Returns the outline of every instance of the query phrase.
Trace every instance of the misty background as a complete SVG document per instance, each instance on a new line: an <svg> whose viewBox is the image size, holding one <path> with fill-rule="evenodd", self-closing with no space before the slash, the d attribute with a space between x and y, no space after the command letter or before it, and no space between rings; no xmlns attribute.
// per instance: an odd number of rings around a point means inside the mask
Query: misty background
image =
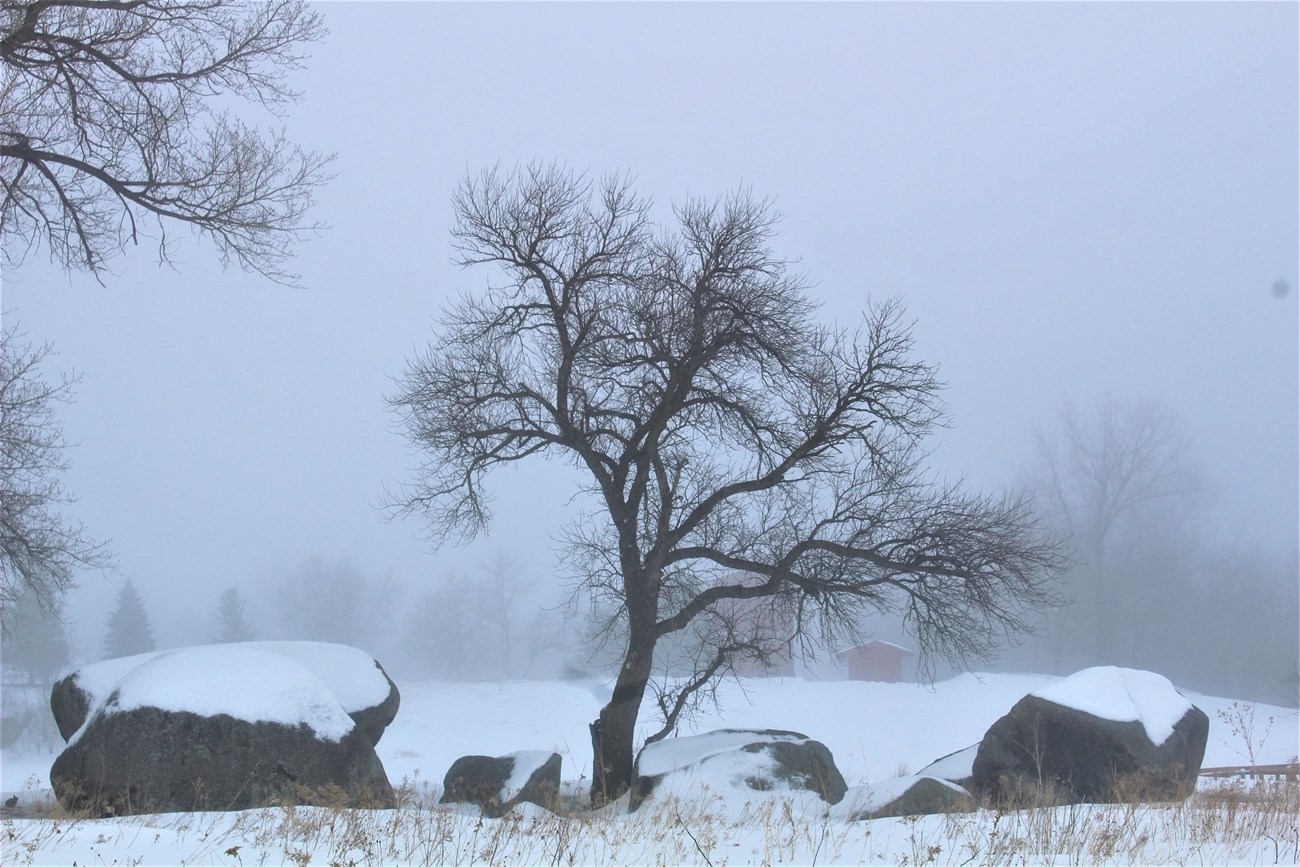
<svg viewBox="0 0 1300 867"><path fill-rule="evenodd" d="M496 519L489 534L468 547L432 550L416 521L386 522L378 504L415 466L383 401L406 360L424 344L443 304L484 287L485 274L451 267L449 196L459 178L488 164L554 160L594 172L631 170L662 215L673 202L748 187L785 215L774 248L802 262L828 321L854 323L871 297L899 296L916 322L917 357L939 365L953 424L933 441L933 471L987 490L1019 485L1037 492L1062 533L1064 519L1043 491L1043 449L1065 429L1066 406L1082 421L1150 406L1168 429L1183 481L1130 513L1108 540L1104 595L1084 562L1062 584L1071 605L1043 613L1043 632L989 667L1062 673L1099 662L1151 668L1194 690L1294 705L1298 646L1298 215L1297 6L1284 4L535 4L331 3L321 7L332 33L294 80L306 97L286 118L291 140L338 156L314 216L332 227L298 249L304 291L219 267L212 249L179 231L171 238L179 271L158 267L148 242L117 261L103 285L33 257L3 273L3 324L56 347L44 374L79 373L75 403L58 408L70 449L72 512L116 557L113 572L84 574L66 602L70 660L99 659L127 580L136 589L158 648L219 639L237 607L255 638L316 638L360 645L405 677L512 678L600 672L605 660L587 637L583 600L570 600L551 539L570 505L574 478L563 465L528 462L495 477ZM883 640L909 643L895 622L866 624ZM825 660L811 674L842 676Z"/></svg>

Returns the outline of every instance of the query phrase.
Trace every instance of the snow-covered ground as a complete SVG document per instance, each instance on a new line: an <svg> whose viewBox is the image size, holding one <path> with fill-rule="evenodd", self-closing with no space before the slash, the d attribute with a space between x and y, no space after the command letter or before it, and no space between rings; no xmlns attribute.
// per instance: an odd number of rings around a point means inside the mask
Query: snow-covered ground
<svg viewBox="0 0 1300 867"><path fill-rule="evenodd" d="M467 810L426 807L411 813L414 822L442 841L418 844L419 831L404 829L407 849L392 840L384 853L338 838L337 817L327 832L311 824L322 811L298 810L294 820L316 829L287 829L283 811L250 811L245 814L152 817L70 824L21 819L12 821L0 852L3 864L134 863L280 863L301 858L323 864L345 856L360 861L487 862L535 861L748 863L766 860L868 862L924 859L931 846L939 846L938 863L962 863L989 833L979 817L885 820L832 827L805 802L794 814L758 807L752 816L711 825L706 794L698 805L608 821L620 832L594 831L590 821L559 820L525 805L511 816L485 824ZM937 758L977 742L988 727L1026 693L1049 690L1059 679L1040 675L967 674L933 685L806 681L792 678L750 679L722 687L720 708L683 726L682 735L726 727L794 730L826 743L850 786L866 786L919 770ZM589 726L607 696L608 686L597 682L519 682L495 683L399 682L402 709L376 748L394 785L408 782L427 804L454 759L467 754L502 755L522 750L557 751L563 756L563 778L575 789L590 781ZM1211 718L1204 766L1232 765L1247 760L1247 738L1222 719L1221 711L1240 721L1252 709L1251 747L1258 763L1284 763L1300 753L1296 710L1182 692ZM25 755L10 749L0 754L0 796L18 795L23 805L48 796L48 770L56 754ZM403 822L391 811L353 811L354 832L370 842ZM1261 838L1258 851L1221 850L1223 858L1272 861L1273 844ZM1062 808L1077 827L1081 810L1103 825L1114 808ZM1063 851L1061 864L1107 860L1104 853L1078 852ZM1199 849L1199 859L1214 863L1217 850ZM1126 832L1139 833L1145 820L1129 819ZM1171 862L1190 855L1184 851L1167 853ZM490 836L492 852L476 848ZM974 861L996 860L991 849ZM645 734L651 730L651 711L646 709ZM1277 850L1293 863L1297 852Z"/></svg>

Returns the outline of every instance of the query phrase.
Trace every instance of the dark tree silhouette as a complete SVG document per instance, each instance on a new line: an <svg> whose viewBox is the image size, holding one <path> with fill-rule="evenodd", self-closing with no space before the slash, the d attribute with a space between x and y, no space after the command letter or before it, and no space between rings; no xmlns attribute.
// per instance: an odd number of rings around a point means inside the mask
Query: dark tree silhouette
<svg viewBox="0 0 1300 867"><path fill-rule="evenodd" d="M237 589L232 587L223 592L219 598L215 618L217 622L217 631L213 638L216 643L227 643L249 641L255 637L255 631L246 618L246 602Z"/></svg>
<svg viewBox="0 0 1300 867"><path fill-rule="evenodd" d="M446 312L431 347L410 362L392 399L412 444L427 457L412 485L392 497L397 510L422 515L438 540L471 537L491 518L484 479L492 469L543 454L566 458L582 471L594 514L579 516L567 534L569 565L594 598L609 600L626 642L612 697L593 726L593 799L615 798L631 784L637 719L660 641L712 617L711 637L676 697L657 689L667 735L693 693L706 688L734 656L763 646L744 627L788 623L801 638L831 641L852 632L863 614L884 610L904 614L924 652L958 658L989 652L1005 633L1024 629L1026 608L1048 600L1048 573L1059 564L1056 547L1041 536L1028 505L1010 497L977 495L930 480L922 468L924 437L945 417L934 369L913 359L911 331L898 302L874 303L858 329L844 332L819 323L804 280L769 248L776 218L767 204L740 193L715 202L693 201L675 208L673 225L652 224L649 206L618 176L596 183L565 169L533 165L507 174L494 169L465 181L455 195L455 240L462 265L489 264L503 272L505 282L479 296L465 297ZM757 609L730 603L759 599L778 610L774 616L734 616Z"/></svg>
<svg viewBox="0 0 1300 867"><path fill-rule="evenodd" d="M107 622L103 651L106 659L128 656L153 651L156 646L150 622L141 597L133 582L127 579L119 592L115 606Z"/></svg>
<svg viewBox="0 0 1300 867"><path fill-rule="evenodd" d="M315 188L327 179L323 169L331 158L302 150L285 139L283 132L263 133L215 106L234 96L277 115L299 96L286 85L286 72L301 65L304 47L326 34L319 15L299 0L0 0L0 57L4 74L0 128L0 222L6 262L16 263L41 244L64 267L102 275L109 259L156 226L159 261L169 261L167 225L187 225L214 242L224 264L233 263L284 283L298 279L283 268L296 240L319 227L306 222Z"/></svg>

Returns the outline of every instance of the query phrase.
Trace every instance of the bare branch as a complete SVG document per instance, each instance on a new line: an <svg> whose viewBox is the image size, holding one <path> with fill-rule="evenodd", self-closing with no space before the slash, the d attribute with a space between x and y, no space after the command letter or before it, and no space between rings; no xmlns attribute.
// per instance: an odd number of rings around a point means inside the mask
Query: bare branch
<svg viewBox="0 0 1300 867"><path fill-rule="evenodd" d="M263 134L212 109L212 96L233 93L276 115L299 96L285 85L287 72L302 65L302 47L326 35L319 15L297 0L245 3L234 0L0 0L0 61L4 62L3 119L0 123L0 226L6 262L18 265L32 249L45 245L53 262L100 276L113 256L140 241L142 217L158 225L159 261L169 261L165 235L167 222L182 222L215 242L223 265L233 264L293 286L298 278L284 268L298 241L324 227L307 221L316 188L329 179L325 170L332 157L304 151L274 132Z"/></svg>
<svg viewBox="0 0 1300 867"><path fill-rule="evenodd" d="M85 568L102 568L110 563L102 545L89 538L82 526L63 515L60 509L73 501L60 480L67 467L65 455L67 446L54 413L54 404L69 401L75 377L66 375L53 382L43 379L40 368L52 350L48 345L33 349L11 330L0 333L0 627L8 629L11 607L22 598L34 599L46 613L56 613L64 593L75 584L76 571Z"/></svg>

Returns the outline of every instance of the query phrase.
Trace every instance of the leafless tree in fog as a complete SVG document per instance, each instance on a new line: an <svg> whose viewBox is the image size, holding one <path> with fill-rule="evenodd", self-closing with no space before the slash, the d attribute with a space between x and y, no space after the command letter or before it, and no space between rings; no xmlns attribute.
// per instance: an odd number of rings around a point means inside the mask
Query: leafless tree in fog
<svg viewBox="0 0 1300 867"><path fill-rule="evenodd" d="M326 34L319 15L299 0L0 0L0 56L4 69L0 131L0 222L6 263L20 262L31 249L46 245L51 258L65 267L102 275L110 258L151 231L144 221L157 225L159 261L169 262L167 225L184 224L213 241L223 261L291 285L297 277L284 269L295 241L320 227L306 222L315 188L327 179L323 171L330 158L288 143L282 131L265 134L218 107L233 95L278 115L299 96L286 83L286 71L300 67L305 46Z"/></svg>
<svg viewBox="0 0 1300 867"><path fill-rule="evenodd" d="M553 612L539 611L526 617L520 609L539 602L532 592L536 582L525 572L519 559L500 549L471 573L445 573L427 582L425 590L406 604L401 650L407 664L419 672L456 680L509 679L528 676L540 655L560 653L562 645L558 619Z"/></svg>
<svg viewBox="0 0 1300 867"><path fill-rule="evenodd" d="M48 345L32 349L13 331L0 332L0 627L8 628L10 609L20 599L32 600L47 614L54 615L65 591L74 585L75 572L82 567L99 568L108 564L103 547L88 536L82 525L63 514L61 509L73 501L61 480L68 466L65 455L67 446L54 411L55 404L69 401L75 378L63 374L53 381L44 380L40 368L50 352Z"/></svg>
<svg viewBox="0 0 1300 867"><path fill-rule="evenodd" d="M818 324L805 281L770 249L776 218L769 205L744 193L675 207L673 225L656 225L626 177L596 181L564 169L534 165L506 173L495 169L465 180L454 197L454 237L461 265L493 264L506 274L504 284L450 307L431 346L409 363L392 401L414 446L427 456L412 486L393 498L398 510L425 516L436 539L471 537L490 520L484 480L492 469L538 455L562 456L583 470L595 514L577 519L567 535L569 565L588 587L614 601L627 638L612 697L593 726L593 799L615 798L631 784L636 720L659 643L738 600L768 599L787 610L800 634L831 640L852 630L863 613L883 610L904 613L924 651L959 658L988 651L1007 632L1023 629L1026 609L1050 599L1047 580L1059 557L1025 504L1009 497L976 495L929 480L922 467L924 438L944 418L935 371L912 358L913 339L898 302L874 304L856 331L837 330ZM730 642L718 642L683 689L703 690L725 663ZM669 728L680 703L665 698Z"/></svg>
<svg viewBox="0 0 1300 867"><path fill-rule="evenodd" d="M400 587L393 577L367 578L350 557L342 556L332 562L311 555L293 571L282 576L273 586L272 604L277 610L283 632L289 638L339 643L362 648L375 655L379 645L387 642L400 601Z"/></svg>
<svg viewBox="0 0 1300 867"><path fill-rule="evenodd" d="M1045 509L1059 522L1074 545L1092 603L1097 659L1100 663L1114 647L1118 596L1132 601L1133 588L1116 588L1116 559L1137 550L1143 538L1152 536L1156 514L1197 493L1203 486L1199 475L1186 458L1186 443L1175 417L1166 407L1151 399L1127 401L1106 395L1083 410L1069 400L1062 406L1058 426L1037 431L1038 461L1031 480Z"/></svg>

